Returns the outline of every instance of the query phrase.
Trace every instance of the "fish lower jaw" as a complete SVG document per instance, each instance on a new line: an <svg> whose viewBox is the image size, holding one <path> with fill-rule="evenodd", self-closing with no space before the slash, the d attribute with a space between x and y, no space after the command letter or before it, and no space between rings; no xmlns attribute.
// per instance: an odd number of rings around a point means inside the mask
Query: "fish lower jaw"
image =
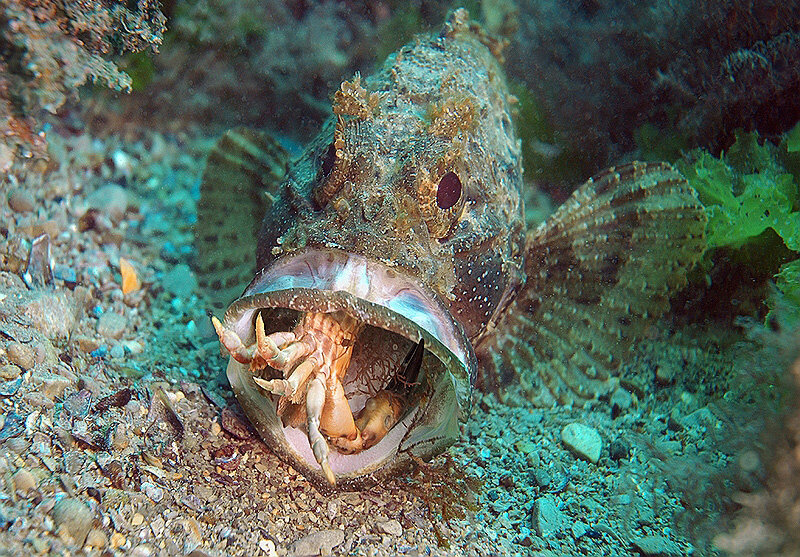
<svg viewBox="0 0 800 557"><path fill-rule="evenodd" d="M379 263L345 252L310 250L302 254L283 258L257 276L241 298L232 303L218 329L221 339L233 338L242 345L238 352L225 343L232 355L228 367L228 378L243 410L267 445L323 490L334 483L355 486L369 478L393 474L416 457L427 458L447 447L458 435L458 419L468 412L471 384L475 371L475 356L462 328L435 294L411 279ZM351 426L363 413L374 412L366 403L387 391L403 404L394 406L394 414L386 417L387 428L375 437L372 430L359 441L360 431ZM350 358L349 364L322 374L309 355L333 333L317 334L323 331L347 331L343 340ZM409 367L403 359L418 351L415 375L410 379L398 372ZM304 322L315 328L314 345L300 346ZM338 438L331 435L334 429L349 436ZM288 355L282 359L276 355L284 349ZM373 425L383 421L360 419Z"/></svg>

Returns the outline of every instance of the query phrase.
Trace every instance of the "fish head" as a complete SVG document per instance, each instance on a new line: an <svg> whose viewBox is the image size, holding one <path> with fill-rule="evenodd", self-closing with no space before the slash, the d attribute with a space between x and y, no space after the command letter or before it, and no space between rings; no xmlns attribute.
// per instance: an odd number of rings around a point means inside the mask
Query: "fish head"
<svg viewBox="0 0 800 557"><path fill-rule="evenodd" d="M253 342L255 317L260 313L269 332L290 330L304 312L345 312L364 324L356 340L351 361L342 382L353 416L360 416L366 405L380 402L375 394L396 383L404 356L420 342L425 346L417 378L400 390L404 406L394 419L383 422L382 438L356 454L331 453L330 464L339 484L358 485L362 480L392 474L418 457L427 458L441 451L458 437L458 422L467 416L477 364L472 344L499 311L519 283L523 228L519 147L510 118L510 96L496 58L473 30L449 26L442 35L413 43L390 58L378 75L363 82L359 76L343 83L334 96L333 117L288 171L279 195L265 217L258 239L256 278L226 312L225 323L245 344ZM268 444L319 486L326 485L302 428L285 425L277 415L278 398L258 388L246 366L231 358L227 373L243 410ZM381 430L381 424L358 417L366 433Z"/></svg>

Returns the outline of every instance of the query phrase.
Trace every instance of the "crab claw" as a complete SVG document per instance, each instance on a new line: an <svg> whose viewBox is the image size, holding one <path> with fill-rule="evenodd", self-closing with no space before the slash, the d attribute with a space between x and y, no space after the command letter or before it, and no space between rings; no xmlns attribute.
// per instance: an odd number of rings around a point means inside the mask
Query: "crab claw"
<svg viewBox="0 0 800 557"><path fill-rule="evenodd" d="M214 316L211 316L212 323L221 343L233 358L238 362L246 365L252 361L253 352L252 347L249 348L245 346L236 332L223 326L219 319Z"/></svg>

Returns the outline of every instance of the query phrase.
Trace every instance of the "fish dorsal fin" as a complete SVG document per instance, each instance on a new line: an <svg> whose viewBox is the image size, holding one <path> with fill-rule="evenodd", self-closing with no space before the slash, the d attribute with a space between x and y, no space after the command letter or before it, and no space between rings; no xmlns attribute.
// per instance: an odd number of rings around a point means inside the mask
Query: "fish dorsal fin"
<svg viewBox="0 0 800 557"><path fill-rule="evenodd" d="M194 241L197 256L196 263L200 287L208 296L215 310L223 309L240 294L255 274L255 252L259 226L265 212L273 203L286 170L287 155L283 148L267 134L242 127L227 131L217 142L209 154L201 184Z"/></svg>
<svg viewBox="0 0 800 557"><path fill-rule="evenodd" d="M686 273L699 259L705 248L706 213L686 180L668 164L633 163L610 169L583 184L543 225L527 234L525 261L526 283L498 321L495 329L476 350L486 374L481 380L501 392L519 389L525 397L540 405L581 404L610 389L614 384L613 373L634 340L646 334L647 325L669 308L669 295L686 284Z"/></svg>

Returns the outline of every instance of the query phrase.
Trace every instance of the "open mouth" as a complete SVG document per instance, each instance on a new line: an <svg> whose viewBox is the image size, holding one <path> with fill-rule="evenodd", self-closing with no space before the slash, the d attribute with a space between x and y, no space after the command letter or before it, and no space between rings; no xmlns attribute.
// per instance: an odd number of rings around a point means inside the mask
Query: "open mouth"
<svg viewBox="0 0 800 557"><path fill-rule="evenodd" d="M226 372L238 401L262 438L283 458L318 486L355 484L367 476L380 477L406 465L412 457L427 458L445 449L458 436L458 422L469 409L470 391L476 369L475 356L461 326L455 321L441 299L427 287L379 262L338 250L309 249L283 258L260 272L244 293L227 309L223 322L216 322L218 335L232 356Z"/></svg>

